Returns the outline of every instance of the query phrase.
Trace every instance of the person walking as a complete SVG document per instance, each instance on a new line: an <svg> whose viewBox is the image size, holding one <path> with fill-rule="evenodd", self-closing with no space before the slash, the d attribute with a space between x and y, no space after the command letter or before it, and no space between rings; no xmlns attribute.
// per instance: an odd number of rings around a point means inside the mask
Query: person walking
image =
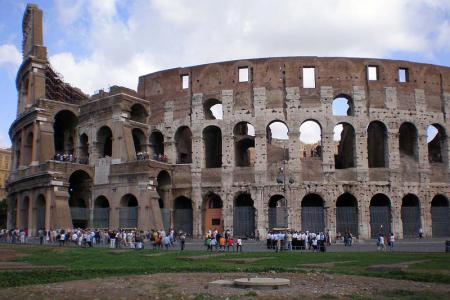
<svg viewBox="0 0 450 300"><path fill-rule="evenodd" d="M390 233L389 242L389 247L390 251L393 251L394 249L395 237L393 232Z"/></svg>
<svg viewBox="0 0 450 300"><path fill-rule="evenodd" d="M242 240L243 239L239 238L237 240L237 252L242 252L242 247L243 245Z"/></svg>
<svg viewBox="0 0 450 300"><path fill-rule="evenodd" d="M185 243L186 235L183 231L182 233L180 233L179 237L180 241L181 251L183 251L185 247Z"/></svg>

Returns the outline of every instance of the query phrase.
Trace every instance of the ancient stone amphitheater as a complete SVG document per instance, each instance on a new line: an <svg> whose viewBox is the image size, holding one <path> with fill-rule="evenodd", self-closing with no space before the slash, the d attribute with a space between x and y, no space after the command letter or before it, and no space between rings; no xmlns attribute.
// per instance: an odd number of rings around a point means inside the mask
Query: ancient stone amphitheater
<svg viewBox="0 0 450 300"><path fill-rule="evenodd" d="M288 227L299 230L329 231L331 236L348 231L364 240L381 232L392 231L400 237L416 236L422 227L425 236L449 236L449 159L450 68L404 61L355 58L292 57L239 60L162 71L140 76L137 91L116 86L89 96L63 82L49 64L43 41L42 11L34 5L28 5L23 20L23 62L17 74L18 104L17 116L10 129L13 151L13 167L8 186L8 227L27 228L31 235L40 229L81 227L159 229L172 227L197 237L210 228L229 229L237 236L264 236L272 227Z"/></svg>

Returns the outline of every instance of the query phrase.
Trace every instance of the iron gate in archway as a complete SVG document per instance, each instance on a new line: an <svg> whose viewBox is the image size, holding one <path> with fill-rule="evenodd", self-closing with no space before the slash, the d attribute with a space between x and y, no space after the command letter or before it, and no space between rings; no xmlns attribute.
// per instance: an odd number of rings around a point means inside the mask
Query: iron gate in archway
<svg viewBox="0 0 450 300"><path fill-rule="evenodd" d="M346 232L350 232L354 236L358 236L358 216L357 207L345 206L336 207L336 232L343 234Z"/></svg>
<svg viewBox="0 0 450 300"><path fill-rule="evenodd" d="M371 237L373 238L377 237L381 233L387 235L391 230L391 221L390 206L370 206L370 215Z"/></svg>
<svg viewBox="0 0 450 300"><path fill-rule="evenodd" d="M403 227L403 237L406 238L417 237L421 226L420 217L420 211L418 206L403 206L401 209L401 215Z"/></svg>
<svg viewBox="0 0 450 300"><path fill-rule="evenodd" d="M176 231L180 231L180 230L187 234L188 236L192 236L193 232L193 210L188 208L184 209L179 208L174 210L174 227Z"/></svg>
<svg viewBox="0 0 450 300"><path fill-rule="evenodd" d="M233 232L235 236L246 237L254 237L255 233L255 211L254 207L248 206L238 206L234 208L234 215L233 222L234 228Z"/></svg>
<svg viewBox="0 0 450 300"><path fill-rule="evenodd" d="M431 208L432 220L432 236L435 237L445 237L450 235L450 226L449 217L450 219L449 207L447 206L432 206Z"/></svg>
<svg viewBox="0 0 450 300"><path fill-rule="evenodd" d="M302 229L303 231L316 232L324 232L324 211L323 207L319 206L305 206L301 208L301 217Z"/></svg>
<svg viewBox="0 0 450 300"><path fill-rule="evenodd" d="M278 228L276 227L283 228L288 227L288 211L286 207L269 207L268 215L269 221L269 228Z"/></svg>

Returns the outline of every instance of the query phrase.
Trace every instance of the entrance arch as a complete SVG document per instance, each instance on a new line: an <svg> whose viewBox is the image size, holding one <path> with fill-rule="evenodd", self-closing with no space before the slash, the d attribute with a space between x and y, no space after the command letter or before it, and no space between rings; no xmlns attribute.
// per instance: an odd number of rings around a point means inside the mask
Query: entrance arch
<svg viewBox="0 0 450 300"><path fill-rule="evenodd" d="M93 228L102 228L106 229L109 228L109 217L110 205L108 199L104 196L98 196L95 201L94 204Z"/></svg>
<svg viewBox="0 0 450 300"><path fill-rule="evenodd" d="M30 200L28 196L26 196L22 199L20 207L20 229L28 229L29 223L28 225L29 206Z"/></svg>
<svg viewBox="0 0 450 300"><path fill-rule="evenodd" d="M341 233L341 237L345 232L350 232L354 236L358 236L359 232L358 231L358 207L357 200L351 193L345 193L338 197L336 204L336 233Z"/></svg>
<svg viewBox="0 0 450 300"><path fill-rule="evenodd" d="M433 199L431 203L432 230L432 237L445 237L450 235L450 224L449 220L450 216L449 211L449 201L445 196L441 195L436 195Z"/></svg>
<svg viewBox="0 0 450 300"><path fill-rule="evenodd" d="M205 195L203 202L203 232L207 232L209 229L213 230L217 230L222 233L224 229L223 225L222 212L223 203L220 196L212 192L210 192Z"/></svg>
<svg viewBox="0 0 450 300"><path fill-rule="evenodd" d="M107 156L112 157L113 137L113 135L111 129L107 126L103 126L98 130L97 135L97 150L100 158L101 157L102 158Z"/></svg>
<svg viewBox="0 0 450 300"><path fill-rule="evenodd" d="M72 222L74 228L88 228L89 212L89 202L91 195L90 195L92 184L92 179L86 172L81 170L76 170L78 171L73 172L69 179L69 207L71 212Z"/></svg>
<svg viewBox="0 0 450 300"><path fill-rule="evenodd" d="M284 228L288 227L288 220L287 199L282 195L273 195L269 200L269 208L268 213L269 225L269 229L276 228Z"/></svg>
<svg viewBox="0 0 450 300"><path fill-rule="evenodd" d="M58 112L55 116L54 121L54 144L55 154L74 154L74 140L76 136L76 128L78 124L78 119L76 115L72 112L68 110L63 110Z"/></svg>
<svg viewBox="0 0 450 300"><path fill-rule="evenodd" d="M302 231L316 232L314 233L324 232L325 227L324 218L324 202L321 196L317 194L307 194L303 199L301 205L301 215Z"/></svg>
<svg viewBox="0 0 450 300"><path fill-rule="evenodd" d="M193 232L193 217L192 200L184 196L179 196L174 201L174 219L173 217L174 228L177 232L181 230L189 236L192 236Z"/></svg>
<svg viewBox="0 0 450 300"><path fill-rule="evenodd" d="M170 174L164 170L158 173L157 180L157 185L156 190L160 198L158 200L164 229L167 230L170 228L170 217L169 202L171 190L172 187Z"/></svg>
<svg viewBox="0 0 450 300"><path fill-rule="evenodd" d="M419 200L417 196L412 194L407 194L402 200L401 215L403 227L403 237L417 237L421 227L420 212L420 207Z"/></svg>
<svg viewBox="0 0 450 300"><path fill-rule="evenodd" d="M35 223L35 228L36 232L39 230L45 230L45 216L46 218L45 209L46 201L44 196L42 194L38 196L36 200L34 214L33 218Z"/></svg>
<svg viewBox="0 0 450 300"><path fill-rule="evenodd" d="M127 194L122 197L120 202L119 219L119 228L138 228L138 201L136 197L132 194Z"/></svg>
<svg viewBox="0 0 450 300"><path fill-rule="evenodd" d="M391 206L389 198L383 194L377 194L372 197L370 204L370 217L371 237L374 238L381 234L388 235L391 231Z"/></svg>
<svg viewBox="0 0 450 300"><path fill-rule="evenodd" d="M249 193L241 193L235 198L234 208L233 223L234 231L233 229L234 236L239 237L255 237L255 212L254 203Z"/></svg>

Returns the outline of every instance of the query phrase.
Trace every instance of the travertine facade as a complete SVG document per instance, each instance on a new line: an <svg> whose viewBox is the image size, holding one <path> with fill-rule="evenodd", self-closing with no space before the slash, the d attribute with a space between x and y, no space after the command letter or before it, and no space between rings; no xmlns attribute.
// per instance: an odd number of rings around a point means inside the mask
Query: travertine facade
<svg viewBox="0 0 450 300"><path fill-rule="evenodd" d="M13 170L9 180L9 227L27 227L32 234L39 228L104 227L135 227L146 229L172 226L199 237L208 228L229 228L237 235L264 235L270 227L283 226L305 230L329 230L331 235L348 230L362 238L368 238L382 231L392 230L400 237L417 234L421 226L426 236L449 235L449 147L446 132L450 132L450 68L426 64L376 59L300 57L253 59L234 61L161 71L140 77L137 91L115 86L90 97L62 82L48 64L42 33L42 12L36 6L28 6L24 18L24 60L16 78L19 95L18 114L10 130L13 147ZM313 120L321 130L320 140L311 155L303 155L300 145L300 125ZM349 108L344 116L333 114L333 101L345 99ZM288 139L277 138L271 127L274 122L288 129ZM333 140L333 130L338 123L343 126L340 144ZM427 143L427 129L430 124L435 131L433 139ZM308 82L302 70L313 75Z"/></svg>

